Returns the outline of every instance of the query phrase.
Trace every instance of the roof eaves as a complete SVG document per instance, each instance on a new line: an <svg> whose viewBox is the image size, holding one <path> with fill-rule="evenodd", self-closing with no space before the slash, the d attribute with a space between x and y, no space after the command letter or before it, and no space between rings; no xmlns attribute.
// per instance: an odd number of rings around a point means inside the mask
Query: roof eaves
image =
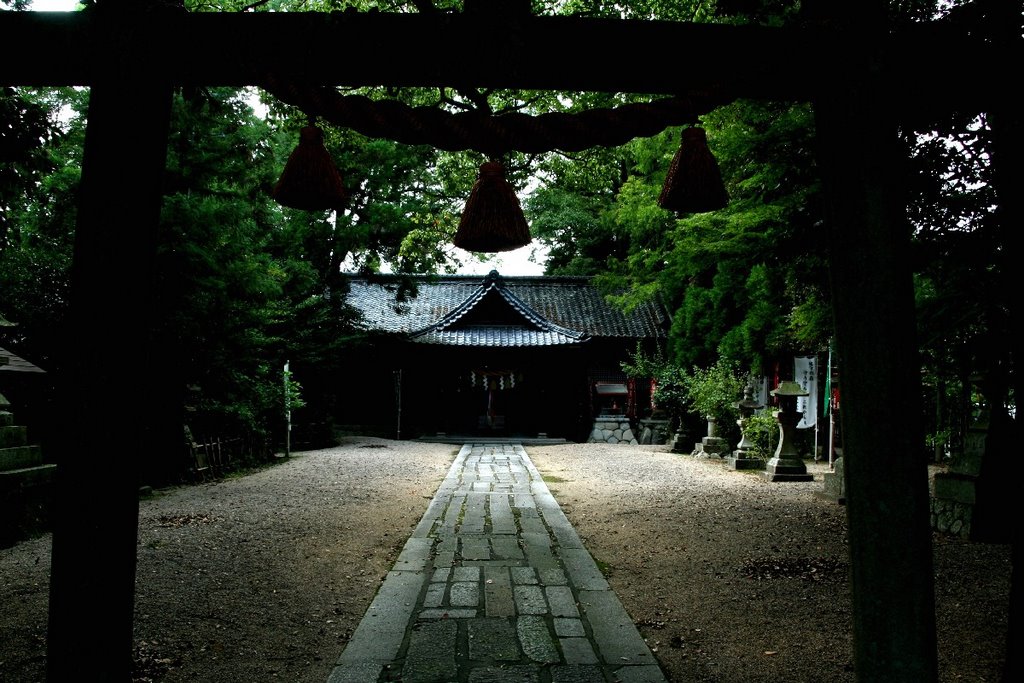
<svg viewBox="0 0 1024 683"><path fill-rule="evenodd" d="M481 301L488 291L487 285L481 285L471 293L469 297L453 310L439 320L420 329L411 331L408 335L412 338L438 331L442 331L450 327L456 322L467 314Z"/></svg>

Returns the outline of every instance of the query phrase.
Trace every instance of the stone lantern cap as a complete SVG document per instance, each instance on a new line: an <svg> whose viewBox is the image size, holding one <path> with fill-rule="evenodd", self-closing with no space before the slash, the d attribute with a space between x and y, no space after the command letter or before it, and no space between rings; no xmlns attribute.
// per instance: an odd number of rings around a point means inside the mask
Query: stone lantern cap
<svg viewBox="0 0 1024 683"><path fill-rule="evenodd" d="M743 399L736 403L736 407L742 411L747 410L753 411L764 407L764 406L752 398L753 389L750 385L746 385L744 392L744 396Z"/></svg>
<svg viewBox="0 0 1024 683"><path fill-rule="evenodd" d="M769 392L773 395L783 397L804 397L809 396L809 392L803 389L803 388L798 382L792 381L782 381L778 387Z"/></svg>

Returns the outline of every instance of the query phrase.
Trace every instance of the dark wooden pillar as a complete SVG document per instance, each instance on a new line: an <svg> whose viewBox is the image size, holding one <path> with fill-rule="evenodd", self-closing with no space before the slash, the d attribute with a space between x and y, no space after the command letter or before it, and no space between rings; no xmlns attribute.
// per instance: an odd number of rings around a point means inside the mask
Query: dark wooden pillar
<svg viewBox="0 0 1024 683"><path fill-rule="evenodd" d="M847 41L836 53L847 57L815 103L822 172L826 191L836 340L842 371L842 420L849 528L855 665L859 682L922 683L938 680L931 537L929 518L927 468L919 406L921 395L911 268L907 256L911 236L901 197L901 158L897 146L897 129L886 87L886 2L875 1L859 4L856 13L847 12L831 3L814 3L834 26L847 28Z"/></svg>
<svg viewBox="0 0 1024 683"><path fill-rule="evenodd" d="M57 488L53 540L48 646L48 680L131 681L138 504L139 461L147 456L144 434L149 398L147 329L152 313L150 305L152 270L161 195L160 181L165 162L171 88L155 81L139 58L129 29L106 47L104 76L91 87L72 273L72 303L58 379L61 431L57 445ZM137 14L140 10L121 0L105 0L99 8Z"/></svg>
<svg viewBox="0 0 1024 683"><path fill-rule="evenodd" d="M1012 89L1000 89L989 119L994 135L994 148L992 158L997 202L998 234L1000 239L1002 260L998 265L1005 284L1006 300L1011 321L1021 321L1020 275L1021 251L1018 235L1024 222L1024 206L1020 190L1024 176L1021 157L1024 153L1024 117ZM1005 664L1002 681L1020 680L1024 672L1024 544L1024 530L1018 516L1012 514L1012 568ZM999 55L1020 54L1024 43L1019 30L1022 3L1018 1L1000 4L996 18L996 43L999 47ZM1021 443L1022 434L1019 407L1023 393L1021 364L1024 359L1024 337L1018 333L1011 336L1010 343L1012 366L1010 381L1018 411L1011 426L1011 435L1007 443L1016 445ZM1007 472L1006 485L1002 492L1012 501L1020 498L1021 485L1018 478ZM1017 456L1015 448L1004 454L1004 461L1012 468L1010 461ZM1019 329L1018 325L1011 324L1011 329Z"/></svg>

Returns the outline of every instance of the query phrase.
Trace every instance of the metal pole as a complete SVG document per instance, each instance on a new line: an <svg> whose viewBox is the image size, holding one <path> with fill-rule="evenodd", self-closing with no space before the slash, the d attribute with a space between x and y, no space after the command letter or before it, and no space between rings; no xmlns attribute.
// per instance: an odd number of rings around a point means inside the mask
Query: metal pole
<svg viewBox="0 0 1024 683"><path fill-rule="evenodd" d="M815 388L814 395L815 399L812 406L809 401L808 408L813 411L815 417L814 430L814 445L813 458L815 463L819 463L822 459L819 449L820 445L820 434L821 414L818 408L818 398L821 392L819 392L820 362L820 356L815 352L814 359L814 384Z"/></svg>
<svg viewBox="0 0 1024 683"><path fill-rule="evenodd" d="M829 424L830 428L829 441L829 464L830 470L834 470L835 455L834 446L835 428L834 424L835 420L834 412L830 404L829 413Z"/></svg>
<svg viewBox="0 0 1024 683"><path fill-rule="evenodd" d="M814 462L817 463L821 461L821 455L819 451L819 445L820 441L819 437L821 420L818 412L817 405L813 405L813 409L815 413L814 436ZM810 404L808 407L811 408Z"/></svg>

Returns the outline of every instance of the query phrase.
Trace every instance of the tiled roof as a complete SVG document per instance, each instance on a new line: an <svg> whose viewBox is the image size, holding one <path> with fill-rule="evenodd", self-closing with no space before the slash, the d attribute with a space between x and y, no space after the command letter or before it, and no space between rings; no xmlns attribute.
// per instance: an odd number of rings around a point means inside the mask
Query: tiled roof
<svg viewBox="0 0 1024 683"><path fill-rule="evenodd" d="M668 318L663 308L654 302L637 307L628 314L608 303L587 277L504 277L493 271L487 276L426 276L416 279L418 294L399 304L395 303L395 294L387 285L358 278L351 278L348 303L361 312L367 329L408 335L413 340L427 343L481 346L542 346L580 343L591 337L637 338L664 337ZM500 297L510 312L509 319L497 325L472 320L488 301L493 305L495 297Z"/></svg>
<svg viewBox="0 0 1024 683"><path fill-rule="evenodd" d="M44 373L44 370L4 348L0 347L0 371L11 372Z"/></svg>
<svg viewBox="0 0 1024 683"><path fill-rule="evenodd" d="M578 344L587 340L590 336L584 331L567 329L547 320L509 290L504 280L493 271L464 302L440 320L422 329L411 333L411 339L416 342L448 345L471 346L541 346Z"/></svg>

